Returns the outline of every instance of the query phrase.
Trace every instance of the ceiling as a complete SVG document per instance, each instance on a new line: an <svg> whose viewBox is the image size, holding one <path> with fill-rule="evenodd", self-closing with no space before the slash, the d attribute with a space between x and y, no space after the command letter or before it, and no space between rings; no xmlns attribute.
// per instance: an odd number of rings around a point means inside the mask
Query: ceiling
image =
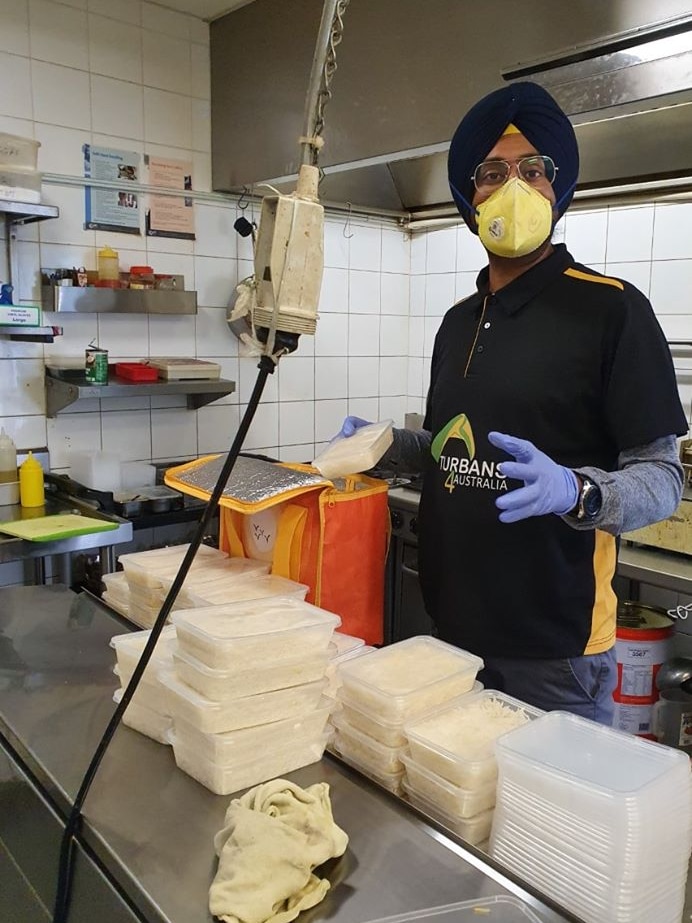
<svg viewBox="0 0 692 923"><path fill-rule="evenodd" d="M192 15L207 21L213 20L253 0L155 0L159 5L172 10Z"/></svg>

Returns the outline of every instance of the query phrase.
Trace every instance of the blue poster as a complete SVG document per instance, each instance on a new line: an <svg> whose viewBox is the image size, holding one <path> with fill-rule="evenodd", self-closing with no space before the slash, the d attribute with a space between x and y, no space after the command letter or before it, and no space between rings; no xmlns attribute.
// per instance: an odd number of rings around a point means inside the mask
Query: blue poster
<svg viewBox="0 0 692 923"><path fill-rule="evenodd" d="M138 192L127 190L128 183L138 184L140 157L138 153L98 147L86 143L83 147L84 157L84 177L113 183L113 188L85 187L85 229L103 230L136 235L141 235Z"/></svg>

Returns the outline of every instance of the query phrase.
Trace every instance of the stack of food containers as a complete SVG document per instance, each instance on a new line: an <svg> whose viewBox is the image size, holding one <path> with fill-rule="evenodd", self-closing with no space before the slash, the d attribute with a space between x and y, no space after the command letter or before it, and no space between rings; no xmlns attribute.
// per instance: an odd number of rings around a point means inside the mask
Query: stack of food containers
<svg viewBox="0 0 692 923"><path fill-rule="evenodd" d="M129 588L126 576L124 572L117 572L115 573L103 575L102 578L105 588L102 597L103 601L125 617L129 617Z"/></svg>
<svg viewBox="0 0 692 923"><path fill-rule="evenodd" d="M497 805L490 846L491 856L588 923L677 923L681 920L692 837L692 795L689 759L684 753L563 712L553 712L503 736L496 744L499 772Z"/></svg>
<svg viewBox="0 0 692 923"><path fill-rule="evenodd" d="M161 743L169 743L168 736L172 726L172 720L167 705L165 692L159 680L160 670L171 669L173 662L173 653L176 643L175 628L167 625L162 631L155 648L130 703L123 716L123 723ZM149 630L114 636L110 642L116 653L117 662L114 671L120 680L121 688L114 693L114 700L119 703L151 634Z"/></svg>
<svg viewBox="0 0 692 923"><path fill-rule="evenodd" d="M177 765L217 794L228 794L321 759L326 741L325 727L333 701L324 695L327 685L328 646L341 618L296 598L278 597L176 612L172 616L179 643L174 654L174 670L159 673L174 722L172 741Z"/></svg>
<svg viewBox="0 0 692 923"><path fill-rule="evenodd" d="M401 757L406 743L404 723L434 708L471 690L477 673L484 663L480 658L431 637L421 636L407 639L341 665L339 671L342 686L339 691L341 710L332 717L337 730L334 748L344 759L394 793L401 793L404 768Z"/></svg>
<svg viewBox="0 0 692 923"><path fill-rule="evenodd" d="M142 627L147 628L152 626L178 571L188 547L183 545L120 556L129 588L129 605L128 618ZM231 591L239 581L266 575L269 567L268 563L242 558L229 558L223 551L200 545L174 607L180 609L200 605L208 605L209 601L199 595L203 590L217 598L228 599ZM286 588L276 588L271 593L286 592ZM269 595L263 587L262 592L253 595Z"/></svg>
<svg viewBox="0 0 692 923"><path fill-rule="evenodd" d="M411 751L400 756L407 773L402 785L411 803L475 846L484 843L490 834L496 797L497 762L495 755L495 742L501 735L541 715L541 711L500 692L487 690L465 696L421 718L405 724L404 732Z"/></svg>
<svg viewBox="0 0 692 923"><path fill-rule="evenodd" d="M329 648L329 661L326 674L328 682L326 694L334 700L334 711L340 707L337 700L341 682L339 668L341 664L375 650L373 646L365 645L364 639L337 632L335 632ZM332 746L336 731L333 721L333 712L328 720L328 748Z"/></svg>

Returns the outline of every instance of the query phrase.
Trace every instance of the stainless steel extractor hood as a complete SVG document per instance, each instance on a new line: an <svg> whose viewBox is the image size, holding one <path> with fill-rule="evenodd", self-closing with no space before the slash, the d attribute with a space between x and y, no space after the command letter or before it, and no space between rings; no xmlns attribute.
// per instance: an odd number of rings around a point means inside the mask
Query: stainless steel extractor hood
<svg viewBox="0 0 692 923"><path fill-rule="evenodd" d="M446 176L446 151L459 118L480 96L508 80L531 79L546 86L573 119L579 140L582 161L579 195L626 194L642 188L647 196L664 189L692 190L692 3L681 0L610 0L572 0L569 5L542 0L525 7L508 0L487 0L476 4L458 0L351 0L345 16L343 42L337 47L337 71L332 84L333 98L327 108L321 196L328 201L416 216L453 212ZM213 185L216 190L237 191L265 180L290 189L299 164L298 138L315 38L321 13L321 0L257 0L211 24Z"/></svg>

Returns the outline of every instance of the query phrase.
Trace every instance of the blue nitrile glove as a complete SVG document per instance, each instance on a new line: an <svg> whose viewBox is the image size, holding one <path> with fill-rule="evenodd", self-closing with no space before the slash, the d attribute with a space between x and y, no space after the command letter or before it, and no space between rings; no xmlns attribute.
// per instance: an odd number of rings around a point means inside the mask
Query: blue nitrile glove
<svg viewBox="0 0 692 923"><path fill-rule="evenodd" d="M492 431L487 437L491 444L515 457L516 461L501 462L499 469L505 477L525 481L525 486L501 495L496 501L496 505L501 511L499 518L502 522L510 523L531 517L554 513L562 516L575 507L579 493L578 480L573 471L556 463L529 441Z"/></svg>
<svg viewBox="0 0 692 923"><path fill-rule="evenodd" d="M341 430L337 435L340 437L349 437L355 434L357 430L364 426L371 425L370 422L356 416L347 416L344 421Z"/></svg>

